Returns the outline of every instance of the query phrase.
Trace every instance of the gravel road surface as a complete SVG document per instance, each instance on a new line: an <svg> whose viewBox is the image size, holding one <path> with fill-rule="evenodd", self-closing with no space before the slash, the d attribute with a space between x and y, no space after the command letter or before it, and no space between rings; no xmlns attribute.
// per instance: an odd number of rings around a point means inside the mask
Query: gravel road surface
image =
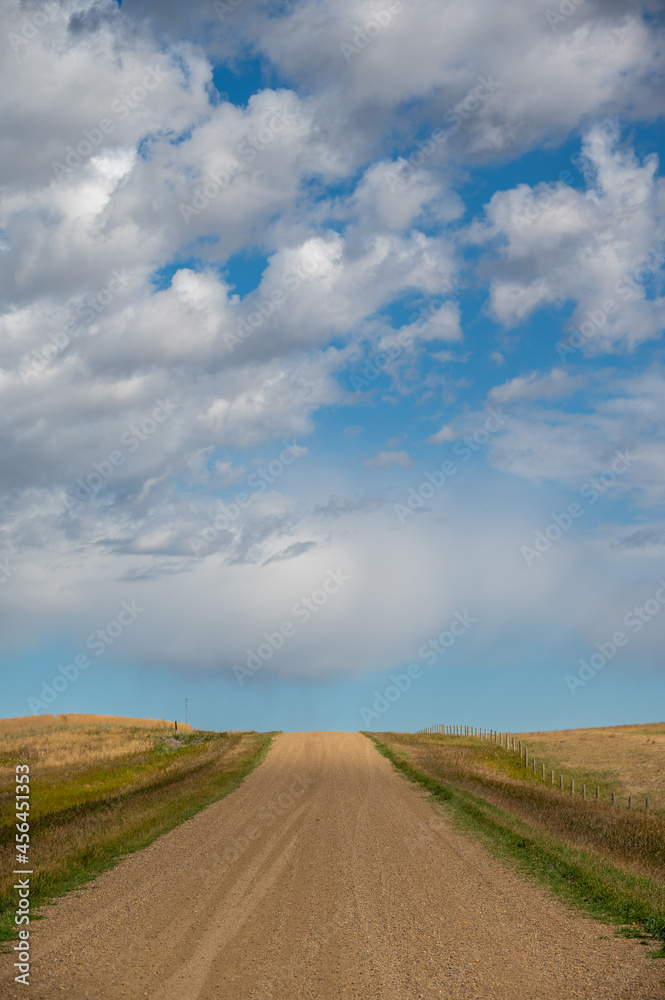
<svg viewBox="0 0 665 1000"><path fill-rule="evenodd" d="M613 928L575 914L493 860L479 844L457 833L435 813L424 794L397 774L361 734L314 732L278 735L266 760L232 793L90 884L47 908L47 919L31 925L34 960L30 988L12 983L11 957L2 956L1 996L75 1000L129 998L156 1000L342 1000L411 1000L417 998L456 1000L596 1000L665 1000L665 963L650 959L638 942L615 937Z"/></svg>

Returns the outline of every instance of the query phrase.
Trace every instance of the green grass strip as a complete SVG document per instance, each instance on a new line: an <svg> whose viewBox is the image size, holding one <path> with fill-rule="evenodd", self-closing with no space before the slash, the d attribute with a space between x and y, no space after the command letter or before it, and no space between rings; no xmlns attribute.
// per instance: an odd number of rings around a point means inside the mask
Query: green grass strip
<svg viewBox="0 0 665 1000"><path fill-rule="evenodd" d="M550 836L535 830L523 821L474 794L450 785L445 785L430 776L419 771L371 733L366 733L379 752L388 759L397 771L427 790L435 801L443 806L458 828L478 836L501 859L510 863L522 873L549 887L558 898L594 917L620 925L629 936L649 937L661 943L661 949L651 953L653 957L665 957L665 885L653 879L627 871L587 851L572 847Z"/></svg>

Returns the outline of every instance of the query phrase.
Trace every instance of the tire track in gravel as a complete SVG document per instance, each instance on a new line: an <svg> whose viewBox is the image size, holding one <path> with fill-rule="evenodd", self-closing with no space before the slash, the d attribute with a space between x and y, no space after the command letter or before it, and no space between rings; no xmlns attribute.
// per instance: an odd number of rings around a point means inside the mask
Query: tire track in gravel
<svg viewBox="0 0 665 1000"><path fill-rule="evenodd" d="M34 956L30 994L36 1000L50 1000L63 994L72 1000L162 1000L339 1000L413 1000L417 998L535 1000L665 1000L663 964L649 959L638 942L616 937L612 928L576 914L493 859L478 843L454 831L434 810L425 793L403 779L361 734L315 733L280 734L264 762L232 793L89 884L46 910L47 919L31 925ZM12 983L11 956L1 956L0 997L25 997L25 987Z"/></svg>

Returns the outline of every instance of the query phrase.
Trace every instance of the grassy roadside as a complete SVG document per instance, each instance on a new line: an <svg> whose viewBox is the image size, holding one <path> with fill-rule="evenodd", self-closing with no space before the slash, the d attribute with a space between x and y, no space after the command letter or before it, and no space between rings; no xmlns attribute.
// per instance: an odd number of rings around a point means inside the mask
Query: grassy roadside
<svg viewBox="0 0 665 1000"><path fill-rule="evenodd" d="M513 776L510 772L514 765L507 752L500 762L503 767L493 767L491 757L499 754L498 748L482 745L457 746L453 738L388 733L366 734L402 775L424 787L458 828L477 837L501 859L547 887L562 900L602 920L618 924L626 934L660 946L653 957L665 957L665 882L662 858L665 847L665 823L659 818L620 814L617 810L569 799L529 779L523 772ZM481 755L490 752L489 761Z"/></svg>
<svg viewBox="0 0 665 1000"><path fill-rule="evenodd" d="M141 849L230 792L262 761L270 747L274 733L184 733L178 740L159 731L124 729L115 739L113 754L99 749L109 732L90 730L90 738L97 752L81 754L53 767L28 738L18 748L19 756L30 764L31 784L30 841L31 847L31 908L33 913L50 900L81 885L115 865L122 856ZM16 903L14 865L13 767L10 784L4 774L0 790L3 817L0 828L0 942L15 938L14 914ZM122 754L122 739L132 751Z"/></svg>

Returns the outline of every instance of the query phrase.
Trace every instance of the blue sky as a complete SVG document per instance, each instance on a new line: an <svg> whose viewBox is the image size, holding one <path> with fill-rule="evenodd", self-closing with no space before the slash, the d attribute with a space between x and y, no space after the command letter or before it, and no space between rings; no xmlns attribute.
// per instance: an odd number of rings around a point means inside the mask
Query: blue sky
<svg viewBox="0 0 665 1000"><path fill-rule="evenodd" d="M221 6L67 1L44 23L16 1L9 11L2 66L19 98L4 97L2 248L0 604L5 715L74 711L184 719L213 729L416 729L441 721L517 730L654 721L662 715L665 600L663 285L665 266L662 20L656 4L586 2L559 19L521 0L475 0L460 10L436 0L412 0L387 18L355 0Z"/></svg>

